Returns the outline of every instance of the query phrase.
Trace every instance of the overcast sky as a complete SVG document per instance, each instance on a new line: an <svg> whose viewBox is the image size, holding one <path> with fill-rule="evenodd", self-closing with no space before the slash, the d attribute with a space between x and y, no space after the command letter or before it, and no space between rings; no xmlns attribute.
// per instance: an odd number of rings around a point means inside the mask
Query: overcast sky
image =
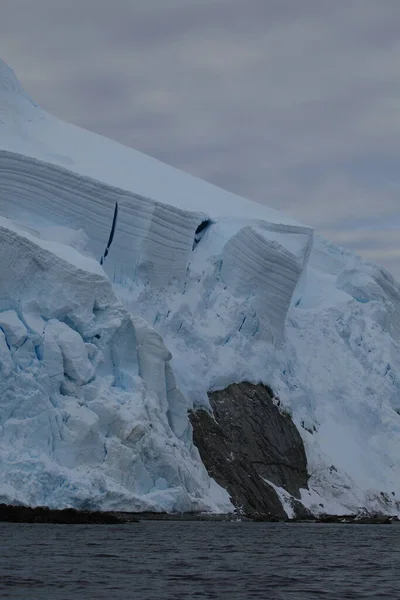
<svg viewBox="0 0 400 600"><path fill-rule="evenodd" d="M0 0L0 55L15 71L24 86L37 102L57 116L117 140L239 194L285 211L329 238L382 264L400 278L400 0Z"/></svg>

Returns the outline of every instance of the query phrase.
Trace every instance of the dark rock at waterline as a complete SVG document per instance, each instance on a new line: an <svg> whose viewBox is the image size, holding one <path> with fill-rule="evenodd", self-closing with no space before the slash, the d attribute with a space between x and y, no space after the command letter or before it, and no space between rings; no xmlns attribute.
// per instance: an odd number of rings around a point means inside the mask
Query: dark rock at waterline
<svg viewBox="0 0 400 600"><path fill-rule="evenodd" d="M82 511L70 508L60 510L50 509L47 507L31 507L0 504L0 521L16 523L36 523L69 524L121 524L123 523L137 521L132 515L129 519L109 512L93 511Z"/></svg>
<svg viewBox="0 0 400 600"><path fill-rule="evenodd" d="M272 399L272 392L266 385L245 383L231 385L223 391L214 392L209 395L213 415L202 409L188 413L193 427L193 438L208 472L231 496L233 504L245 515L262 520L286 519L286 514L276 492L265 480L285 489L296 498L300 498L300 488L306 488L308 479L306 455L302 439L290 416L281 412ZM292 505L297 516L304 518L312 516L299 500L295 500Z"/></svg>
<svg viewBox="0 0 400 600"><path fill-rule="evenodd" d="M216 513L194 512L174 512L170 513L164 512L145 512L135 513L135 516L141 521L192 521L215 522L234 522L239 520L242 521L250 521L252 520L232 512L233 513Z"/></svg>
<svg viewBox="0 0 400 600"><path fill-rule="evenodd" d="M392 516L380 513L368 513L364 514L338 515L327 514L323 514L318 516L317 522L322 523L342 523L365 524L390 524L397 521L397 517Z"/></svg>

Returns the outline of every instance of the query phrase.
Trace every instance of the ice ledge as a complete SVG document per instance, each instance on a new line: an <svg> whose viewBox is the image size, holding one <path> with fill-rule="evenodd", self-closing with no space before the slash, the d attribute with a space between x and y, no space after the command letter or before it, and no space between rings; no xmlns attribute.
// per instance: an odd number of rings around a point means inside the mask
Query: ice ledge
<svg viewBox="0 0 400 600"><path fill-rule="evenodd" d="M114 238L105 266L112 281L137 280L162 288L172 284L182 291L186 282L188 268L193 259L192 252L202 240L206 230L221 220L210 216L203 212L186 210L158 202L146 197L81 176L64 168L19 154L0 150L0 211L11 218L25 218L28 225L64 226L69 223L73 228L84 230L88 237L90 250L96 256L102 256L109 235L116 202L119 208ZM292 264L283 277L297 269L299 278L306 265L312 240L312 229L304 226L250 219L246 216L241 219L221 219L227 225L223 229L219 228L227 245L222 259L228 262L245 260L244 256L234 259L228 245L238 229L242 229L235 239L242 248L251 240L246 238L246 223L250 226L259 243L253 246L252 270L260 275L253 278L253 287L258 281L260 296L265 290L266 278L271 275L270 290L276 285L272 271L267 265L266 244L276 256L275 271L284 266L278 255L285 256ZM295 286L288 285L285 294L285 298L291 295ZM257 248L262 252L257 257Z"/></svg>

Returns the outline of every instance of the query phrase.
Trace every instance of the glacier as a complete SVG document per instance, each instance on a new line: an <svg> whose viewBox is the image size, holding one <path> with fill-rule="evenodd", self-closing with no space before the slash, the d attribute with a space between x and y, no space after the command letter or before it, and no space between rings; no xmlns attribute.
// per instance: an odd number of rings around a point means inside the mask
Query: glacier
<svg viewBox="0 0 400 600"><path fill-rule="evenodd" d="M208 476L193 443L187 412L192 406L209 406L207 393L241 381L268 384L300 430L306 450L310 477L308 489L302 490L302 502L314 512L350 513L362 508L400 514L400 286L387 271L315 235L313 229L263 205L245 200L117 143L64 122L44 111L27 95L9 67L0 60L0 257L3 268L0 278L0 500L56 507L70 506L126 510L203 510L217 512L233 510L226 492ZM116 201L119 207L115 236L103 268L98 264L108 240ZM288 505L287 493L282 492L283 504Z"/></svg>

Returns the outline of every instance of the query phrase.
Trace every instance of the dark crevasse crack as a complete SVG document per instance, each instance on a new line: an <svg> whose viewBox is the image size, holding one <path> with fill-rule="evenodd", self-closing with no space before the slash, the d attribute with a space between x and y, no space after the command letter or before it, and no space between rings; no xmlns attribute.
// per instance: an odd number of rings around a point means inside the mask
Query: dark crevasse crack
<svg viewBox="0 0 400 600"><path fill-rule="evenodd" d="M192 249L193 251L204 236L206 232L210 227L213 223L210 219L206 219L199 224L195 232L193 243Z"/></svg>
<svg viewBox="0 0 400 600"><path fill-rule="evenodd" d="M302 439L290 416L281 412L274 402L272 390L264 385L244 382L231 385L224 390L210 393L209 397L213 415L202 408L189 414L193 429L194 442L209 473L231 496L233 504L245 514L252 516L266 515L270 517L285 518L286 514L277 493L265 480L284 489L296 498L300 498L300 488L307 488L308 476L306 455ZM295 502L295 510L301 510L300 502Z"/></svg>

